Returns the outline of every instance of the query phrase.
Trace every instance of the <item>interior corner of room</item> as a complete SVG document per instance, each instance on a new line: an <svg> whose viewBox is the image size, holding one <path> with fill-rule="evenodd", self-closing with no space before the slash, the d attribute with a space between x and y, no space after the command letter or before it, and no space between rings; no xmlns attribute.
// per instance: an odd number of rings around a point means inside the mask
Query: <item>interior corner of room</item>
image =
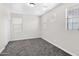
<svg viewBox="0 0 79 59"><path fill-rule="evenodd" d="M52 4L54 3L49 4L51 3L45 4L40 3L34 4L36 3L31 3L31 5L23 3L11 3L13 4L5 3L0 3L0 53L4 50L8 43L8 42L12 41L25 40L30 39L28 40L35 38L41 38L56 46L57 47L70 54L73 56L76 55L74 56L78 56L79 54L79 46L78 48L79 42L79 32L78 30L74 31L71 30L67 30L66 26L66 22L65 13L66 9L72 9L72 7L74 7L79 6L79 4L77 3L56 3Z"/></svg>

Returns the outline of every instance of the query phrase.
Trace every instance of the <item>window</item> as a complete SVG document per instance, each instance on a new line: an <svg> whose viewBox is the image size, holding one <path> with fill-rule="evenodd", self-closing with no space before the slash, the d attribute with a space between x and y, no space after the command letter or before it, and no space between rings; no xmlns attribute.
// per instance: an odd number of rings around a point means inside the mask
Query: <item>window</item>
<svg viewBox="0 0 79 59"><path fill-rule="evenodd" d="M67 11L67 29L70 30L79 30L79 8L72 8L68 10Z"/></svg>
<svg viewBox="0 0 79 59"><path fill-rule="evenodd" d="M12 28L13 32L19 33L17 32L22 32L22 16L14 15L12 17Z"/></svg>
<svg viewBox="0 0 79 59"><path fill-rule="evenodd" d="M72 19L68 19L68 29L71 30L79 30L79 18L70 18Z"/></svg>

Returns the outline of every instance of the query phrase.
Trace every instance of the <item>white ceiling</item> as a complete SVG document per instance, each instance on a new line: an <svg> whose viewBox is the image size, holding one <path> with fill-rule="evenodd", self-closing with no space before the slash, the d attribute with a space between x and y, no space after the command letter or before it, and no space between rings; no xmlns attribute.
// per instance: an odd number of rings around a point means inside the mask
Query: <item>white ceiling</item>
<svg viewBox="0 0 79 59"><path fill-rule="evenodd" d="M43 14L53 8L57 6L59 3L34 3L37 4L33 7L30 6L26 3L12 3L10 4L11 6L11 12L13 13L17 13L29 15L34 15L39 16Z"/></svg>

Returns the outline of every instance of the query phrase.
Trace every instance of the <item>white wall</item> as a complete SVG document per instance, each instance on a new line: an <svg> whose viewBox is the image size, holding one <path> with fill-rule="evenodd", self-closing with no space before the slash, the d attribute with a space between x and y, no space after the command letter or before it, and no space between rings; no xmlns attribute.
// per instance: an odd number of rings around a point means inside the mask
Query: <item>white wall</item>
<svg viewBox="0 0 79 59"><path fill-rule="evenodd" d="M22 32L18 33L11 32L12 34L12 41L15 40L30 39L31 38L39 38L40 36L40 20L38 16L25 15L22 15L23 19L22 17L23 22L22 27Z"/></svg>
<svg viewBox="0 0 79 59"><path fill-rule="evenodd" d="M23 29L24 35L28 36L25 38L39 38L40 36L40 20L38 16L32 16L28 15L30 16L24 16L23 25Z"/></svg>
<svg viewBox="0 0 79 59"><path fill-rule="evenodd" d="M65 26L66 26L65 23L66 25L65 13L65 9L68 8L72 7L73 6L78 5L76 4L63 4L58 7L54 9L48 13L42 16L41 17L41 27L42 25L41 30L41 37L46 40L55 45L69 53L73 55L79 55L79 31L71 31L67 30ZM56 13L56 19L54 19L52 18L54 13L55 15Z"/></svg>
<svg viewBox="0 0 79 59"><path fill-rule="evenodd" d="M8 8L5 8L7 7L3 4L0 4L0 52L3 50L9 41L10 39L10 18Z"/></svg>

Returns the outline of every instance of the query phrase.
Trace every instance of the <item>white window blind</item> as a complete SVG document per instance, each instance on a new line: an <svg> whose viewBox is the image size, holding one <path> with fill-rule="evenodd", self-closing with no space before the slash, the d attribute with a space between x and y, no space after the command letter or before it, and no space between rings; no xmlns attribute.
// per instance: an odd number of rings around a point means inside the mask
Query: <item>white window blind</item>
<svg viewBox="0 0 79 59"><path fill-rule="evenodd" d="M77 8L75 8L68 10L67 15L67 28L70 30L79 30L79 7Z"/></svg>
<svg viewBox="0 0 79 59"><path fill-rule="evenodd" d="M12 24L13 28L12 26L14 32L18 33L21 32L22 32L22 23L23 25L22 21L22 17L18 16L14 16L13 18L12 16Z"/></svg>

